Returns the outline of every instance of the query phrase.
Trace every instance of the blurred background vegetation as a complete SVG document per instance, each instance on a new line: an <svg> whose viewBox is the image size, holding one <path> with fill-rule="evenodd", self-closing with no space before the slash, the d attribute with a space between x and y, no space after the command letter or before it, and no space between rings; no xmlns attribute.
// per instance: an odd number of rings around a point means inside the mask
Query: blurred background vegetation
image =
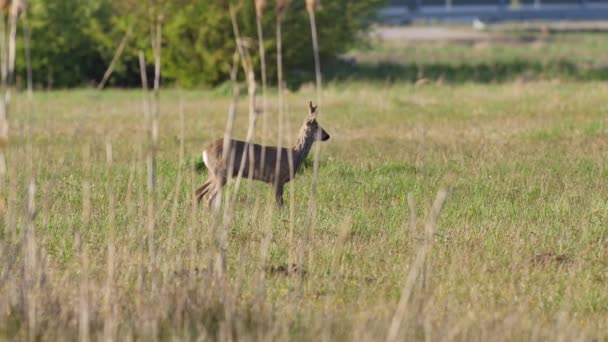
<svg viewBox="0 0 608 342"><path fill-rule="evenodd" d="M31 53L35 86L39 88L61 88L91 86L99 83L125 33L131 28L132 33L108 83L112 87L139 87L141 83L138 56L139 50L144 51L150 74L154 74L151 35L158 17L162 23L162 82L164 86L178 86L186 88L217 87L228 80L228 70L236 47L228 8L231 3L238 9L237 15L242 36L251 39L250 47L255 66L259 68L259 57L254 0L31 0L27 20L31 29ZM532 26L514 26L496 23L482 30L474 30L470 25L444 26L441 32L465 36L454 39L424 39L401 37L386 39L376 36L377 32L393 28L370 29L371 24L382 21L376 16L388 2L384 0L323 0L317 16L324 80L329 81L416 82L421 79L451 83L474 82L485 83L540 79L587 80L608 80L608 61L602 52L608 41L604 29L591 26L585 29L555 29L544 24ZM303 0L289 1L283 27L284 70L288 84L292 89L312 80L314 71L308 18ZM263 22L269 82L276 81L276 21L274 1L268 0ZM17 82L22 84L25 73L24 58L17 58ZM20 24L19 43L23 46L23 26ZM438 27L437 23L427 23L424 28ZM404 26L396 30L405 29L418 26Z"/></svg>
<svg viewBox="0 0 608 342"><path fill-rule="evenodd" d="M125 50L109 82L109 86L140 86L138 51L144 51L148 65L152 66L153 58L150 32L157 18L161 18L163 29L163 83L188 87L217 85L227 79L228 67L235 49L233 32L228 7L232 3L239 8L238 18L243 36L253 38L252 54L257 59L257 35L253 0L236 1L220 0L205 1L194 0L31 0L28 16L32 39L32 65L36 86L59 88L95 84L100 81L118 45L131 25L133 30ZM318 16L321 56L326 62L346 51L359 39L358 33L368 25L380 6L384 4L384 0L332 0L324 2ZM312 68L312 56L308 18L303 1L291 1L286 13L283 32L285 68L288 81L297 82L308 77ZM269 69L269 80L274 80L276 51L274 2L269 1L263 21ZM18 73L24 75L25 64L19 57Z"/></svg>

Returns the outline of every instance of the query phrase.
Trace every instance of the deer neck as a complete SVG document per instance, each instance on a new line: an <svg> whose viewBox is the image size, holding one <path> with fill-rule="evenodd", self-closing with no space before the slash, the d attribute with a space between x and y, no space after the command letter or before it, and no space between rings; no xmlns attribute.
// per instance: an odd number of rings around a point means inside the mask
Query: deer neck
<svg viewBox="0 0 608 342"><path fill-rule="evenodd" d="M294 169L298 170L299 165L305 160L311 149L315 139L314 133L308 130L306 126L301 129L298 140L293 149Z"/></svg>

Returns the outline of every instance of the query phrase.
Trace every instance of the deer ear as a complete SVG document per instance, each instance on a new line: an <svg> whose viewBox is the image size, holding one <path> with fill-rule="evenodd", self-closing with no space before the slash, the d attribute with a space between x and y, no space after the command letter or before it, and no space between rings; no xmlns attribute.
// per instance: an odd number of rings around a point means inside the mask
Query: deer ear
<svg viewBox="0 0 608 342"><path fill-rule="evenodd" d="M317 110L317 106L313 106L312 101L309 101L309 117L313 119L316 118Z"/></svg>

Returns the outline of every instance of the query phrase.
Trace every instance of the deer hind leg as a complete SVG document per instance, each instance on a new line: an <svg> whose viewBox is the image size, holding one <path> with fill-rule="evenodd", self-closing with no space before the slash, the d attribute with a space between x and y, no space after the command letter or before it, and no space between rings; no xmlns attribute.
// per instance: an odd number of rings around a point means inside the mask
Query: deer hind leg
<svg viewBox="0 0 608 342"><path fill-rule="evenodd" d="M212 179L208 179L204 184L195 191L195 195L198 203L200 204L200 203L206 194L207 195L211 189L213 185Z"/></svg>
<svg viewBox="0 0 608 342"><path fill-rule="evenodd" d="M216 198L220 195L218 200L221 202L221 193L223 186L227 183L227 179L224 177L215 177L211 182L207 190L209 197L206 203L208 209L211 210L215 204ZM218 206L222 204L219 202Z"/></svg>
<svg viewBox="0 0 608 342"><path fill-rule="evenodd" d="M208 210L212 210L218 194L220 192L214 187L213 191L212 189L209 198L207 199L206 206Z"/></svg>
<svg viewBox="0 0 608 342"><path fill-rule="evenodd" d="M278 185L274 188L275 196L276 201L279 208L283 208L283 198L284 184L276 184Z"/></svg>

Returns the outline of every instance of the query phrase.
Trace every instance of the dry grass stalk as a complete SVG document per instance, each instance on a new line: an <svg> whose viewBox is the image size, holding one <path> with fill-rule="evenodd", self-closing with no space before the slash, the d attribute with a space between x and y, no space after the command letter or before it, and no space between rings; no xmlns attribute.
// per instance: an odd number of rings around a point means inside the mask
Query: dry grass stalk
<svg viewBox="0 0 608 342"><path fill-rule="evenodd" d="M399 335L403 321L407 312L408 303L415 287L416 281L424 267L427 256L433 246L429 240L425 240L424 244L418 251L405 281L397 308L392 319L387 336L386 341L391 342L399 340ZM447 190L440 190L437 195L430 212L425 226L428 233L433 234L436 228L436 224L437 218L444 204L448 194Z"/></svg>
<svg viewBox="0 0 608 342"><path fill-rule="evenodd" d="M154 36L152 38L154 42L154 63L155 69L154 78L154 101L151 134L151 140L148 155L148 227L149 240L150 267L156 267L156 259L154 241L154 234L156 222L155 217L156 185L156 153L158 145L160 109L160 88L161 66L162 23L162 14L156 17Z"/></svg>
<svg viewBox="0 0 608 342"><path fill-rule="evenodd" d="M277 77L278 99L278 125L277 150L281 149L283 141L285 107L284 94L284 82L282 54L282 22L287 6L287 0L276 0L276 30L277 52ZM294 183L290 181L290 194L291 198L290 209L290 247L288 260L289 272L291 272L291 267L294 261L296 252L295 251L294 231L295 219L294 187ZM278 153L275 168L275 181L274 188L276 189L278 185L282 153ZM293 150L289 148L288 155L288 159L289 171L291 176L295 175L293 155Z"/></svg>
<svg viewBox="0 0 608 342"><path fill-rule="evenodd" d="M289 267L288 268L289 272L291 272L292 265L296 265L296 256L297 252L296 248L297 246L295 240L295 182L290 180L289 184L290 194L289 217L289 239L288 262ZM293 149L289 149L287 154L288 160L288 167L290 175L293 177L295 174L294 160ZM290 132L291 130L290 121L287 119L285 127L286 131ZM288 145L293 145L291 141ZM288 107L286 111L289 112ZM301 264L301 261L297 262Z"/></svg>
<svg viewBox="0 0 608 342"><path fill-rule="evenodd" d="M264 212L264 219L263 223L264 231L264 237L261 244L260 251L260 257L258 262L257 275L256 277L257 281L257 288L256 292L257 302L260 310L264 302L265 294L265 279L266 265L268 254L269 249L272 238L272 233L271 224L273 209L273 204L271 200L268 200Z"/></svg>
<svg viewBox="0 0 608 342"><path fill-rule="evenodd" d="M9 15L19 17L26 10L27 6L27 0L0 0L0 13L6 10L8 10Z"/></svg>
<svg viewBox="0 0 608 342"><path fill-rule="evenodd" d="M232 87L232 96L228 112L226 126L223 138L223 151L229 151L230 149L231 139L235 121L237 104L240 91L237 80L240 56L237 49L233 55L233 61L230 75ZM219 212L221 201L221 193L219 193L213 204L214 212ZM231 158L228 154L223 154L223 163L228 164ZM226 177L231 177L227 174L219 176Z"/></svg>
<svg viewBox="0 0 608 342"><path fill-rule="evenodd" d="M21 0L13 0L11 3L11 9L9 13L9 25L8 48L8 72L7 76L10 86L14 81L14 75L16 55L16 45L17 25L17 21L23 5ZM10 94L7 92L7 98L10 98Z"/></svg>
<svg viewBox="0 0 608 342"><path fill-rule="evenodd" d="M309 14L317 10L317 9L319 5L319 0L306 0L306 7Z"/></svg>
<svg viewBox="0 0 608 342"><path fill-rule="evenodd" d="M30 102L30 108L33 97L33 77L31 57L31 51L30 47L31 37L31 33L28 20L27 12L24 10L22 18L23 31L24 41L23 39L25 53L26 63L27 91L28 89L28 99Z"/></svg>
<svg viewBox="0 0 608 342"><path fill-rule="evenodd" d="M136 145L137 149L137 159L135 165L136 174L137 191L137 203L142 204L137 206L137 218L133 221L137 222L133 230L133 234L139 234L139 229L137 229L137 225L143 223L145 219L144 210L144 205L145 201L144 190L145 178L142 166L144 163L143 138L141 133L137 135ZM146 117L146 113L144 113L144 117ZM148 102L144 101L145 105Z"/></svg>
<svg viewBox="0 0 608 342"><path fill-rule="evenodd" d="M309 18L315 65L316 92L317 98L317 106L322 106L322 87L321 70L317 34L317 30L315 13L316 1L307 0L307 6ZM320 149L320 144L318 144L314 147L313 166L313 175L311 189L311 195L307 211L306 222L306 244L309 244L312 233L316 224L316 207L317 185L319 165ZM309 250L308 263L312 265L313 260L312 250ZM319 139L320 135L316 137Z"/></svg>
<svg viewBox="0 0 608 342"><path fill-rule="evenodd" d="M141 50L138 52L140 71L141 80L143 92L143 100L144 118L145 122L144 127L146 131L149 131L151 117L150 119L150 108L148 88L148 81L147 77L145 57L144 53Z"/></svg>
<svg viewBox="0 0 608 342"><path fill-rule="evenodd" d="M180 143L179 152L179 165L173 199L173 206L171 211L171 215L169 227L169 232L172 240L174 236L174 231L177 218L178 208L179 207L180 189L182 188L183 176L183 169L185 152L184 143L185 136L184 127L184 113L183 102L180 97L179 110L180 134L179 139Z"/></svg>
<svg viewBox="0 0 608 342"><path fill-rule="evenodd" d="M90 171L90 148L87 143L83 148L83 168L84 174L82 184L82 201L83 205L80 232L77 233L77 245L79 250L80 262L80 273L79 294L78 307L77 311L79 314L79 339L82 341L89 341L89 334L90 325L89 318L89 284L88 273L89 269L88 265L89 261L87 244L83 237L82 232L86 231L90 223L91 206L90 183L88 179Z"/></svg>
<svg viewBox="0 0 608 342"><path fill-rule="evenodd" d="M434 244L437 223L437 219L448 195L448 190L442 189L438 193L429 213L429 215L425 224L425 245L430 246L427 248L431 249ZM423 283L421 287L426 288L430 282L432 270L432 263L431 254L428 254L425 262L423 272L424 276L422 279Z"/></svg>
<svg viewBox="0 0 608 342"><path fill-rule="evenodd" d="M88 249L85 243L80 236L80 270L81 268L80 276L79 293L78 308L77 312L79 313L79 341L89 341L90 334L89 307L89 289L88 266L89 261L88 254Z"/></svg>
<svg viewBox="0 0 608 342"><path fill-rule="evenodd" d="M147 162L147 200L148 204L147 209L147 222L146 226L149 258L149 267L151 268L154 262L154 229L155 225L154 206L154 152L155 150L153 140L153 129L149 130L151 138L149 145L148 153L146 158ZM139 56L140 66L140 70L142 81L142 86L144 94L144 109L149 122L151 117L149 110L150 109L147 81L147 75L145 69L145 62L143 52L140 51ZM150 128L154 126L154 125L147 127Z"/></svg>
<svg viewBox="0 0 608 342"><path fill-rule="evenodd" d="M160 106L160 89L161 67L161 57L162 35L162 14L157 17L156 23L154 53L154 64L155 68L154 79L154 96L155 100L154 105L154 113L152 124L152 145L154 149L155 154L158 143L159 128Z"/></svg>
<svg viewBox="0 0 608 342"><path fill-rule="evenodd" d="M264 0L255 0L256 17L259 19L263 18L263 14L266 6L266 1Z"/></svg>
<svg viewBox="0 0 608 342"><path fill-rule="evenodd" d="M112 73L116 64L121 56L128 41L132 32L134 25L133 21L129 26L124 36L116 50L114 55L100 83L99 84L97 89L100 90L104 89L104 88Z"/></svg>
<svg viewBox="0 0 608 342"><path fill-rule="evenodd" d="M224 214L222 220L222 224L218 233L219 214L222 201L222 194L220 191L212 203L212 207L214 215L214 220L212 226L212 236L217 238L217 244L214 244L215 250L213 254L217 257L214 262L214 266L215 276L221 280L224 279L224 275L226 267L225 257L225 253L224 249L226 245L228 237L228 230L231 219L230 196L230 192L227 192L225 197ZM235 121L237 104L240 91L239 88L237 78L239 66L239 54L237 50L233 55L233 62L230 74L233 94L229 108L226 126L223 139L223 147L225 151L230 150L231 139ZM223 163L229 165L228 170L232 170L234 165L234 153L230 154L226 153L222 155ZM230 173L217 176L230 178Z"/></svg>
<svg viewBox="0 0 608 342"><path fill-rule="evenodd" d="M31 177L28 189L27 214L27 219L26 230L24 236L25 253L24 258L24 268L25 296L27 316L28 331L29 337L33 340L36 335L36 328L37 324L36 319L36 307L37 277L38 271L36 253L37 248L35 234L35 224L36 208L35 203L36 187L34 179Z"/></svg>
<svg viewBox="0 0 608 342"><path fill-rule="evenodd" d="M265 0L256 0L256 7L257 13L256 22L257 30L259 47L262 88L262 109L261 113L262 117L262 137L261 146L262 144L261 157L262 161L260 166L260 170L263 170L265 166L265 157L266 153L265 142L268 130L267 123L267 111L268 107L267 102L267 83L266 60L262 20L263 9L265 5Z"/></svg>
<svg viewBox="0 0 608 342"><path fill-rule="evenodd" d="M19 173L17 165L18 156L22 153L18 153L17 155L13 154L10 160L11 162L8 166L7 171L9 171L8 178L8 191L7 198L6 219L6 223L8 231L12 236L13 241L15 241L18 233L17 228L17 224L18 192L18 185L17 176Z"/></svg>
<svg viewBox="0 0 608 342"><path fill-rule="evenodd" d="M276 0L275 7L276 14L278 19L281 20L282 20L283 15L284 15L287 8L288 2L288 0Z"/></svg>
<svg viewBox="0 0 608 342"><path fill-rule="evenodd" d="M410 215L410 244L413 248L414 244L415 238L417 231L417 222L416 211L415 202L414 198L413 193L408 193L407 197L407 201L409 209Z"/></svg>
<svg viewBox="0 0 608 342"><path fill-rule="evenodd" d="M14 0L5 2L5 8L10 5L9 18L8 51L4 50L2 54L2 78L3 98L0 102L0 180L4 184L5 166L4 146L8 144L9 132L9 125L8 116L14 77L16 50L17 20L21 12L25 11L25 0ZM0 39L4 42L5 38L4 21L4 16L1 17L2 25L2 30ZM30 81L31 72L28 72L28 81ZM29 49L25 50L29 60ZM0 189L0 197L2 195L1 188ZM27 38L25 43L28 44Z"/></svg>
<svg viewBox="0 0 608 342"><path fill-rule="evenodd" d="M115 252L115 228L116 224L115 201L114 193L112 183L112 173L113 151L111 136L106 137L106 166L107 182L108 204L108 235L107 258L107 270L104 299L104 340L109 341L113 340L115 335L115 322L114 318L116 309L114 299L114 274Z"/></svg>
<svg viewBox="0 0 608 342"><path fill-rule="evenodd" d="M16 42L17 20L21 1L5 1L1 4L0 11L0 46L1 82L0 86L1 90L0 99L0 216L4 219L6 208L4 189L3 190L6 176L6 163L5 148L8 144L9 128L9 124L8 117L12 83L14 69ZM9 25L9 32L7 38L6 25L3 12L8 9Z"/></svg>
<svg viewBox="0 0 608 342"><path fill-rule="evenodd" d="M189 180L191 192L190 207L190 219L187 228L187 236L194 236L194 233L198 224L198 208L195 194L194 193L194 189L195 171L193 167L190 170ZM215 238L214 234L215 234L214 230L217 225L216 221L217 219L217 215L213 215L213 221L211 225L211 230L209 234L211 242L208 245L213 246L208 254L208 268L212 270L213 256L214 252L213 248L215 245L213 239ZM196 239L190 239L190 243L188 245L188 252L189 268L190 270L195 267L195 263L194 259L197 252L196 247Z"/></svg>
<svg viewBox="0 0 608 342"><path fill-rule="evenodd" d="M332 267L332 271L334 275L338 275L342 273L342 262L343 252L344 246L349 236L352 229L352 217L348 216L342 221L341 227L334 249L333 254Z"/></svg>
<svg viewBox="0 0 608 342"><path fill-rule="evenodd" d="M282 44L282 22L287 4L287 0L276 0L276 30L277 52L277 80L278 102L278 122L277 149L280 150L283 142L284 120L284 94L283 89L284 81L283 77ZM288 261L288 272L291 273L296 254L294 236L294 225L293 212L294 208L293 193L293 182L290 182L290 189L291 196L290 211L289 237L290 241ZM278 153L275 168L275 181L274 188L276 189L278 184L282 154ZM289 149L288 157L289 171L291 175L294 175L293 158L293 153Z"/></svg>
<svg viewBox="0 0 608 342"><path fill-rule="evenodd" d="M249 150L249 168L248 172L250 189L253 178L254 156L253 146L251 142L253 138L257 119L256 106L256 85L254 67L246 43L241 37L234 8L230 5L230 14L237 47L241 62L247 81L249 112L249 124L245 142L246 142L246 146ZM239 165L239 169L235 183L233 201L236 199L236 194L238 191L244 170L247 154L243 154Z"/></svg>
<svg viewBox="0 0 608 342"><path fill-rule="evenodd" d="M282 146L283 122L284 121L283 114L284 103L283 92L283 76L282 53L282 19L286 4L286 0L276 0L276 7L277 14L276 21L276 31L277 53L277 75L278 107L279 114L278 119L277 150L280 150ZM274 188L277 188L280 170L281 154L278 153L275 168L275 181Z"/></svg>

